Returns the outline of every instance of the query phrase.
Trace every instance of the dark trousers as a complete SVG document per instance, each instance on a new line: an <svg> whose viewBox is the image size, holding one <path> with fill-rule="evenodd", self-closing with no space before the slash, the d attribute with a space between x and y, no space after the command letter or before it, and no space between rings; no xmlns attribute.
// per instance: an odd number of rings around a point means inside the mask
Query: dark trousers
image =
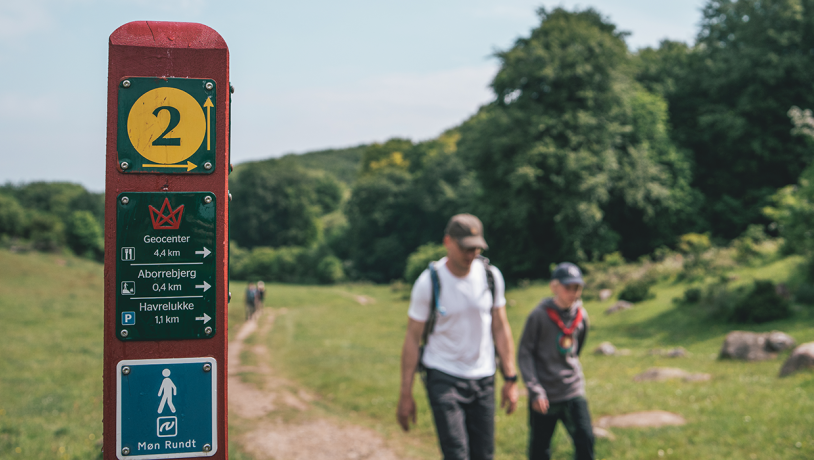
<svg viewBox="0 0 814 460"><path fill-rule="evenodd" d="M426 382L427 391L444 460L492 460L494 456L494 417L495 409L494 386L494 376L473 380L461 379L433 369L427 369Z"/></svg>
<svg viewBox="0 0 814 460"><path fill-rule="evenodd" d="M561 420L574 443L575 449L575 460L594 460L594 454L593 450L594 440L590 415L586 399L580 396L563 402L551 403L547 413L543 414L534 411L529 405L530 426L529 460L549 460L551 456L551 440L558 420Z"/></svg>

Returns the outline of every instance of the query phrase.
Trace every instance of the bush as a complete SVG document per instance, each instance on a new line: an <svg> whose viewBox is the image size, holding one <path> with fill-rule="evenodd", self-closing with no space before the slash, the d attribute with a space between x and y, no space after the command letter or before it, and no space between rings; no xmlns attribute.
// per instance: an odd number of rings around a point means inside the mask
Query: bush
<svg viewBox="0 0 814 460"><path fill-rule="evenodd" d="M103 258L104 250L104 240L101 226L91 212L87 211L74 211L70 216L67 223L66 238L68 247L77 255L93 259L99 260Z"/></svg>
<svg viewBox="0 0 814 460"><path fill-rule="evenodd" d="M0 194L0 235L7 235L11 237L18 237L22 235L27 226L27 217L24 209L17 200L10 196Z"/></svg>
<svg viewBox="0 0 814 460"><path fill-rule="evenodd" d="M775 284L767 280L755 280L754 284L750 292L743 296L735 305L730 318L732 321L742 323L762 323L790 317L792 313L791 309L790 302L777 294Z"/></svg>
<svg viewBox="0 0 814 460"><path fill-rule="evenodd" d="M808 305L814 305L814 285L810 284L802 284L797 290L794 297L797 302L802 303Z"/></svg>
<svg viewBox="0 0 814 460"><path fill-rule="evenodd" d="M699 288L689 288L684 291L682 302L686 304L696 304L701 300L702 296L702 290Z"/></svg>
<svg viewBox="0 0 814 460"><path fill-rule="evenodd" d="M407 283L413 284L419 276L428 266L430 262L438 260L446 255L446 249L443 245L434 243L429 243L421 246L408 257L405 270L404 277Z"/></svg>
<svg viewBox="0 0 814 460"><path fill-rule="evenodd" d="M65 242L65 231L63 222L57 217L51 214L47 214L38 212L34 212L29 220L28 237L31 241L35 249L43 251L55 251L63 246Z"/></svg>
<svg viewBox="0 0 814 460"><path fill-rule="evenodd" d="M650 292L650 288L655 284L655 280L644 277L633 281L632 281L626 285L619 295L619 299L634 303L650 299L656 296Z"/></svg>
<svg viewBox="0 0 814 460"><path fill-rule="evenodd" d="M249 251L240 248L233 242L230 266L232 279L251 280L262 280L268 282L301 283L305 284L314 283L330 284L341 280L345 277L341 261L330 253L325 247L308 248L298 247L285 247L279 248L257 247Z"/></svg>

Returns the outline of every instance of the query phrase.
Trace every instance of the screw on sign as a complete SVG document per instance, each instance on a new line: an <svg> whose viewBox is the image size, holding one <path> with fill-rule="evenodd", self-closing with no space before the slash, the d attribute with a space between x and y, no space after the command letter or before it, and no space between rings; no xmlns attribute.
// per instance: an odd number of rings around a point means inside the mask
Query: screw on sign
<svg viewBox="0 0 814 460"><path fill-rule="evenodd" d="M228 197L230 94L229 53L225 41L212 29L200 24L139 21L125 24L110 35L109 44L105 222L104 459L207 458L226 459L226 421L227 399L225 389L226 325L228 302Z"/></svg>

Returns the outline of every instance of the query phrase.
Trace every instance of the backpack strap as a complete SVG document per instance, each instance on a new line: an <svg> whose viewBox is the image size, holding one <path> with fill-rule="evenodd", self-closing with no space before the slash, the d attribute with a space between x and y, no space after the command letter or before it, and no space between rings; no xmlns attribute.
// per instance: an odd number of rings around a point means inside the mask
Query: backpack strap
<svg viewBox="0 0 814 460"><path fill-rule="evenodd" d="M421 341L422 345L426 345L429 335L433 332L438 314L440 314L439 308L440 286L437 269L436 270L434 262L430 262L428 268L430 275L432 287L431 304L431 310L430 315L424 327Z"/></svg>
<svg viewBox="0 0 814 460"><path fill-rule="evenodd" d="M482 262L486 271L487 284L491 293L492 297L492 308L494 308L495 296L496 292L494 276L493 272L491 271L491 267L489 259L483 256L477 256Z"/></svg>

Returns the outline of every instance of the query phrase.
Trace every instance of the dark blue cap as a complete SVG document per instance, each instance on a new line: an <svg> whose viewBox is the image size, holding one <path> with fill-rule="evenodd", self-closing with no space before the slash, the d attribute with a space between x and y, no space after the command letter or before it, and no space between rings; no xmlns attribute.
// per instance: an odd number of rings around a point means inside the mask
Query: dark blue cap
<svg viewBox="0 0 814 460"><path fill-rule="evenodd" d="M585 285L584 281L582 277L582 273L578 266L572 263L564 262L556 266L552 274L552 279L559 281L562 285L576 284Z"/></svg>

